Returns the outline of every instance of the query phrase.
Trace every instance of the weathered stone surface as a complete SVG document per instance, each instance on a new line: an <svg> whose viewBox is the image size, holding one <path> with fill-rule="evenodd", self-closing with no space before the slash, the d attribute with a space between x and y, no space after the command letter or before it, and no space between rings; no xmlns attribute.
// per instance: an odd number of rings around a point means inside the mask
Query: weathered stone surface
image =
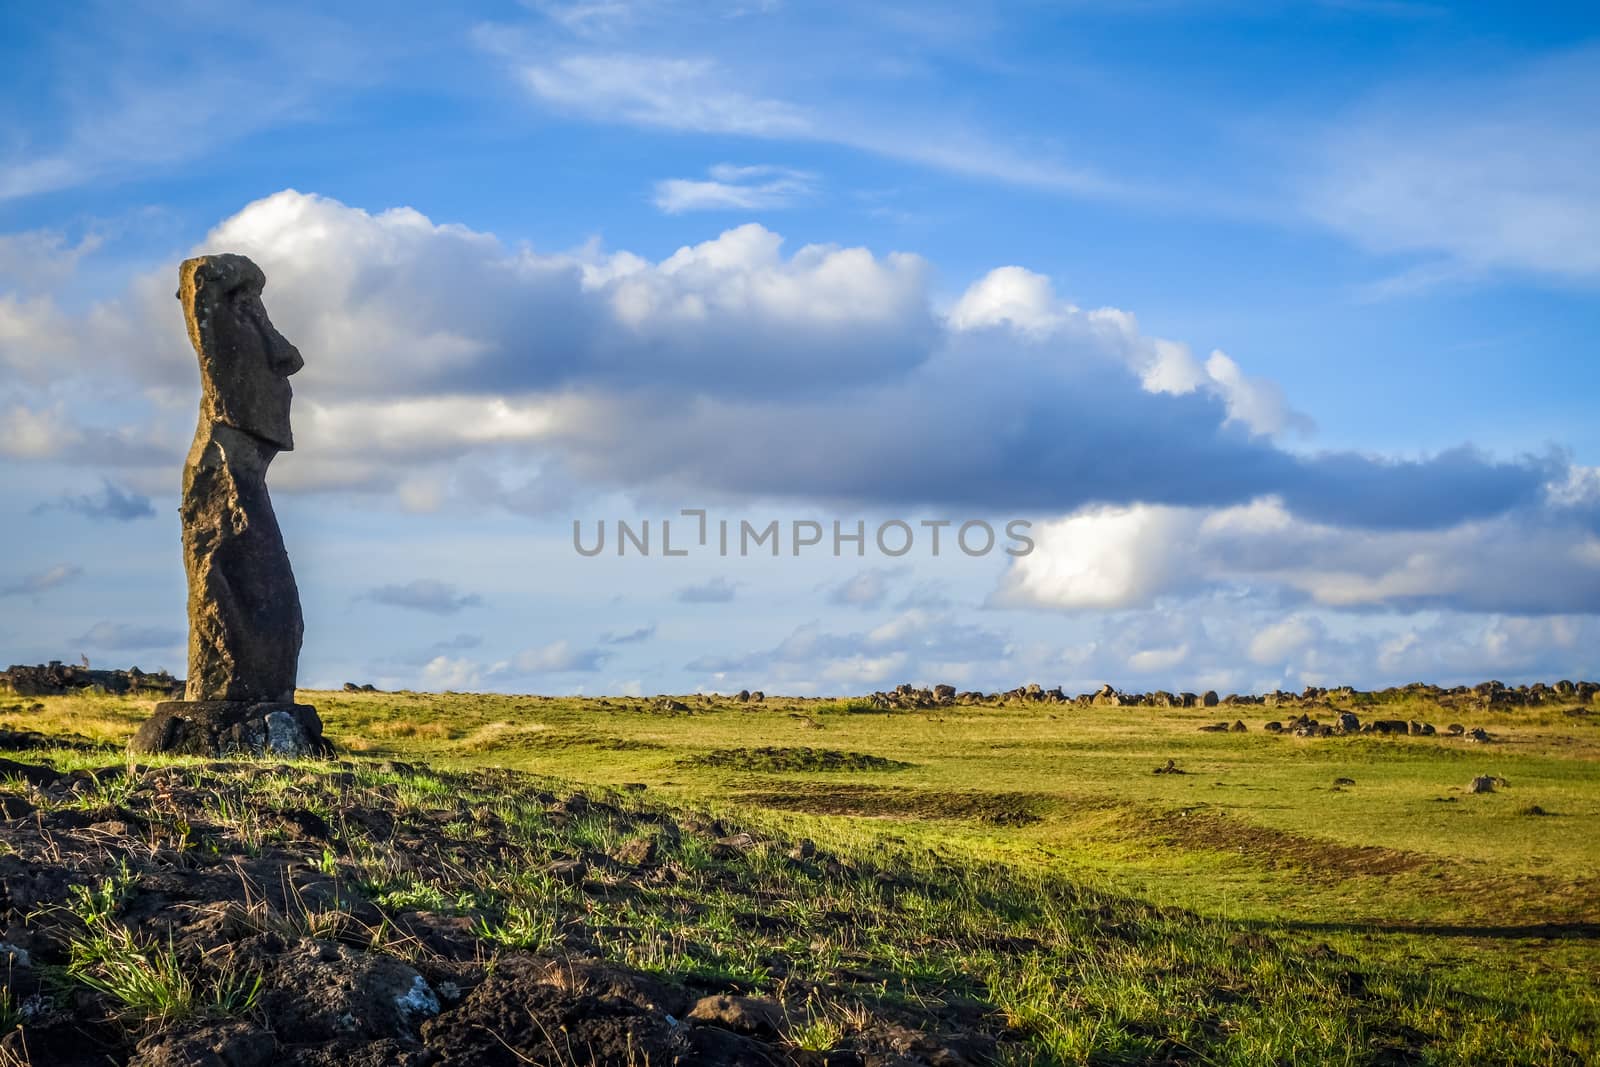
<svg viewBox="0 0 1600 1067"><path fill-rule="evenodd" d="M52 661L38 666L14 665L0 673L0 690L23 696L61 695L85 689L120 694L131 693L135 694L152 693L179 696L184 692L184 683L165 672L145 673L136 666L128 670L98 670Z"/></svg>
<svg viewBox="0 0 1600 1067"><path fill-rule="evenodd" d="M320 723L293 703L303 624L297 588L266 486L266 468L279 451L292 449L289 377L304 366L299 351L273 328L260 299L266 278L246 257L224 253L183 262L178 293L200 368L202 389L198 425L184 470L181 508L183 554L189 589L189 665L185 701L162 705L134 739L136 751L301 751L308 746L321 751Z"/></svg>
<svg viewBox="0 0 1600 1067"><path fill-rule="evenodd" d="M141 725L130 745L134 751L202 755L274 755L286 758L303 758L324 755L326 750L320 719L312 706L287 702L193 701L171 701L157 704L153 715Z"/></svg>
<svg viewBox="0 0 1600 1067"><path fill-rule="evenodd" d="M189 668L186 699L267 702L292 702L303 626L297 589L266 486L266 468L279 451L292 449L289 377L304 365L299 352L272 327L261 301L265 275L243 256L219 255L188 260L181 266L179 295L200 367L202 392L196 435L185 466L181 509L185 566L189 582Z"/></svg>

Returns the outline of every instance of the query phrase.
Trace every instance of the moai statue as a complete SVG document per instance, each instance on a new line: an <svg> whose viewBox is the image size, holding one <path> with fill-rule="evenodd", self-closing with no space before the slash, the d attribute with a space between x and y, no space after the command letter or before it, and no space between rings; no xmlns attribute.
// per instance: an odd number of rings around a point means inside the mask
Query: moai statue
<svg viewBox="0 0 1600 1067"><path fill-rule="evenodd" d="M141 726L131 745L136 752L305 756L325 753L320 720L311 706L293 703L303 624L296 584L266 487L266 470L276 453L292 449L289 376L303 368L301 353L271 325L261 299L265 274L244 255L222 254L189 259L180 266L179 297L199 362L202 390L197 431L185 464L181 508L183 553L188 584L188 677L184 700L158 704L154 715Z"/></svg>

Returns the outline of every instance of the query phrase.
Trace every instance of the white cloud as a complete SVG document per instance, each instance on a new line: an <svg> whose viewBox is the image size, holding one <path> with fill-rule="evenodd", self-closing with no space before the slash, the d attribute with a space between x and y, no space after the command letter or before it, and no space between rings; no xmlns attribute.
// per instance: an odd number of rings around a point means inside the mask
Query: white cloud
<svg viewBox="0 0 1600 1067"><path fill-rule="evenodd" d="M880 606L889 594L893 582L907 573L905 568L893 568L871 567L858 573L832 589L828 595L829 600L834 603L863 608L874 608Z"/></svg>
<svg viewBox="0 0 1600 1067"><path fill-rule="evenodd" d="M1235 360L1218 350L1201 364L1186 345L1142 334L1133 315L1111 307L1087 311L1058 297L1049 278L1015 265L994 269L971 285L951 307L946 320L954 330L966 332L1008 328L1036 343L1081 343L1098 351L1116 354L1136 373L1146 391L1180 396L1203 390L1225 402L1228 422L1238 422L1255 434L1276 435L1290 428L1310 430L1311 420L1290 408L1283 392L1275 383L1246 375Z"/></svg>
<svg viewBox="0 0 1600 1067"><path fill-rule="evenodd" d="M1600 539L1595 518L1600 494L1574 496L1588 479L1576 477L1551 489L1543 505L1485 520L1420 531L1351 530L1297 518L1276 499L1264 498L1247 505L1216 509L1138 505L1121 508L1096 508L1034 526L1037 550L1012 562L994 595L995 604L1075 611L1152 606L1162 597L1187 596L1206 589L1236 589L1339 609L1455 610L1543 615L1600 611ZM1290 619L1252 645L1251 658L1263 663L1281 657L1309 623Z"/></svg>
<svg viewBox="0 0 1600 1067"><path fill-rule="evenodd" d="M541 100L560 109L583 115L672 130L768 137L810 137L815 123L803 110L780 100L753 95L738 87L713 59L662 57L633 54L580 54L521 66L518 72L525 86Z"/></svg>
<svg viewBox="0 0 1600 1067"><path fill-rule="evenodd" d="M1152 603L1155 596L1183 583L1185 576L1180 548L1192 527L1186 509L1141 506L1090 508L1076 515L1035 526L1036 550L1013 561L993 599L1001 606L1051 606L1075 609L1115 609Z"/></svg>
<svg viewBox="0 0 1600 1067"><path fill-rule="evenodd" d="M703 211L748 211L783 208L813 195L816 185L815 176L807 172L772 166L737 167L721 164L710 169L711 179L667 179L656 183L654 201L657 207L669 214Z"/></svg>
<svg viewBox="0 0 1600 1067"><path fill-rule="evenodd" d="M0 597L9 596L36 595L58 587L82 575L83 569L77 565L63 564L45 570L27 575L20 579L0 587Z"/></svg>
<svg viewBox="0 0 1600 1067"><path fill-rule="evenodd" d="M1386 284L1385 289L1406 289L1486 270L1511 269L1584 279L1600 278L1600 187L1593 178L1600 158L1600 128L1592 119L1600 105L1600 50L1591 45L1541 59L1517 72L1399 87L1380 95L1326 131L1303 192L1308 213L1374 250L1434 256L1452 265L1426 264Z"/></svg>
<svg viewBox="0 0 1600 1067"><path fill-rule="evenodd" d="M527 650L514 657L512 662L516 669L524 672L538 674L544 673L589 672L599 670L611 654L599 649L579 649L564 639L545 645Z"/></svg>
<svg viewBox="0 0 1600 1067"><path fill-rule="evenodd" d="M468 659L440 655L428 661L421 670L421 687L430 691L474 691L482 688L484 680L483 667Z"/></svg>
<svg viewBox="0 0 1600 1067"><path fill-rule="evenodd" d="M13 404L0 418L0 454L21 459L41 459L56 456L82 440L82 434L66 417L63 406L58 405L46 410L38 410L23 404Z"/></svg>
<svg viewBox="0 0 1600 1067"><path fill-rule="evenodd" d="M949 322L956 330L970 330L1009 325L1031 335L1045 335L1060 327L1067 317L1076 313L1076 307L1058 302L1049 278L1017 266L1007 266L994 269L969 287L955 303L948 315Z"/></svg>
<svg viewBox="0 0 1600 1067"><path fill-rule="evenodd" d="M932 685L980 667L984 673L996 674L1015 650L1003 634L958 620L953 614L909 610L865 632L834 633L813 622L797 628L773 648L731 656L702 655L685 668L716 683L732 679L743 685L797 692L818 692L817 679L827 683L820 691L847 692L853 688L909 681Z"/></svg>
<svg viewBox="0 0 1600 1067"><path fill-rule="evenodd" d="M1187 660L1190 650L1186 644L1170 647L1142 649L1128 657L1128 668L1139 673L1151 673L1170 672Z"/></svg>
<svg viewBox="0 0 1600 1067"><path fill-rule="evenodd" d="M717 576L682 587L675 592L675 598L682 603L725 603L734 601L739 583Z"/></svg>
<svg viewBox="0 0 1600 1067"><path fill-rule="evenodd" d="M1266 665L1278 664L1290 658L1323 636L1323 629L1315 619L1301 615L1293 615L1264 627L1251 641L1248 650L1249 658L1256 663Z"/></svg>
<svg viewBox="0 0 1600 1067"><path fill-rule="evenodd" d="M593 51L584 38L594 36L569 24L580 49L552 56L548 40L524 38L512 27L481 25L474 36L480 48L505 60L519 84L545 108L591 120L679 132L831 143L943 171L1075 195L1113 199L1156 196L1129 183L1109 180L1088 167L1048 157L1037 143L1017 148L995 141L988 126L959 122L948 110L920 115L876 106L876 100L818 100L800 104L789 96L794 87L768 85L776 76L773 65L744 64L738 51L723 50L727 60L707 55L703 39L673 55L657 39L638 36L634 50ZM613 19L607 24L614 29L625 21Z"/></svg>
<svg viewBox="0 0 1600 1067"><path fill-rule="evenodd" d="M1293 454L1268 438L1296 421L1279 392L1217 352L1202 365L1182 345L1145 335L1132 315L1112 307L1085 311L1055 296L1048 279L1013 266L984 275L941 316L932 305L929 264L912 254L812 245L784 255L779 234L745 224L656 261L593 247L548 255L402 208L375 214L288 190L254 203L214 228L199 250L232 249L255 257L270 279L264 300L275 322L307 357L294 382L301 448L274 468L277 488L395 491L412 509L494 501L521 513L561 507L578 491L612 488L752 494L786 498L1062 515L1084 505L1228 506L1275 494L1298 516L1371 526L1440 526L1503 512L1533 498L1560 464L1554 458L1494 462L1467 450L1403 462L1349 454ZM65 385L92 363L98 388L128 377L143 385L152 421L139 433L74 425L60 408L35 396L2 442L11 453L156 463L147 480L164 482L188 435L195 371L166 268L139 276L127 292L54 331L70 347L47 386ZM986 427L981 436L948 433L955 425Z"/></svg>
<svg viewBox="0 0 1600 1067"><path fill-rule="evenodd" d="M52 40L51 68L62 73L57 83L42 87L62 106L37 110L36 124L30 130L28 108L16 113L16 136L7 139L20 148L0 158L0 202L171 166L201 156L258 131L303 118L328 95L367 76L376 32L368 25L360 32L320 13L279 6L269 18L239 20L230 13L190 6L169 10L160 4L102 9ZM181 34L203 35L205 45L172 49L169 42Z"/></svg>
<svg viewBox="0 0 1600 1067"><path fill-rule="evenodd" d="M72 275L79 260L102 246L102 238L96 234L86 234L75 244L70 243L64 233L52 230L34 230L11 234L0 234L0 280L17 290L46 290L59 285ZM0 310L0 344L4 335L4 313ZM15 294L7 294L7 299L13 299Z"/></svg>
<svg viewBox="0 0 1600 1067"><path fill-rule="evenodd" d="M431 579L418 579L402 584L389 584L372 589L363 595L364 599L377 603L438 615L453 615L467 608L481 605L483 599L476 594L463 593L450 583Z"/></svg>

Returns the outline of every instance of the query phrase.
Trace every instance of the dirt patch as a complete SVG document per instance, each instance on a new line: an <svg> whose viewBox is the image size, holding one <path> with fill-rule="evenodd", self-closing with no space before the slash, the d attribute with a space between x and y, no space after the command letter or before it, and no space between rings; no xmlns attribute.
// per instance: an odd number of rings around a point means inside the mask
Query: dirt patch
<svg viewBox="0 0 1600 1067"><path fill-rule="evenodd" d="M771 772L887 771L910 768L913 764L866 753L804 747L721 748L678 760L682 767L710 767L744 771Z"/></svg>
<svg viewBox="0 0 1600 1067"><path fill-rule="evenodd" d="M1425 855L1373 846L1354 846L1257 825L1221 813L1200 811L1142 815L1133 831L1140 837L1157 839L1161 844L1180 848L1242 854L1252 862L1270 869L1293 868L1318 876L1339 880L1352 875L1388 875L1417 870L1436 862Z"/></svg>
<svg viewBox="0 0 1600 1067"><path fill-rule="evenodd" d="M969 820L996 826L1019 826L1040 822L1045 806L1053 799L1043 793L996 793L972 791L941 791L861 785L840 785L799 790L753 790L736 793L738 801L768 807L818 814L896 818Z"/></svg>

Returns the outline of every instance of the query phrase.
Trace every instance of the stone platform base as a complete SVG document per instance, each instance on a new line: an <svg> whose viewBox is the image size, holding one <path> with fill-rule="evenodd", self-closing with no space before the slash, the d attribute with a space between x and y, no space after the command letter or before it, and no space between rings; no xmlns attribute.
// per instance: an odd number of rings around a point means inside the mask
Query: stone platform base
<svg viewBox="0 0 1600 1067"><path fill-rule="evenodd" d="M140 726L129 746L134 753L159 753L216 756L276 756L284 758L302 758L326 756L330 748L322 736L322 724L312 705L226 701L170 701L157 704L153 715Z"/></svg>

